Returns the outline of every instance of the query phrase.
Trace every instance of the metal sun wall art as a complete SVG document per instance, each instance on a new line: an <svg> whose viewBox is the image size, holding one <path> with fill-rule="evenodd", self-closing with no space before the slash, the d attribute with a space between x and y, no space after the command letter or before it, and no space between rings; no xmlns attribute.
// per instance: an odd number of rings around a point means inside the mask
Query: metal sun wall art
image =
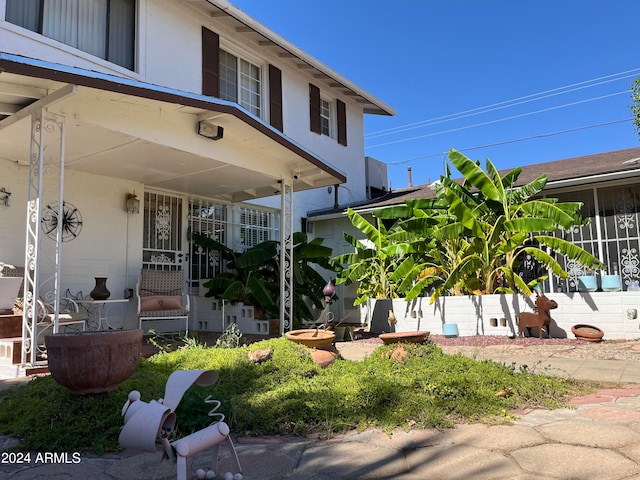
<svg viewBox="0 0 640 480"><path fill-rule="evenodd" d="M63 201L62 208L62 215L60 219L58 218L60 214L59 204L56 200L46 205L41 220L41 226L44 233L51 239L56 239L59 228L63 234L61 238L63 242L72 240L78 237L82 229L83 223L82 217L77 207L70 203Z"/></svg>

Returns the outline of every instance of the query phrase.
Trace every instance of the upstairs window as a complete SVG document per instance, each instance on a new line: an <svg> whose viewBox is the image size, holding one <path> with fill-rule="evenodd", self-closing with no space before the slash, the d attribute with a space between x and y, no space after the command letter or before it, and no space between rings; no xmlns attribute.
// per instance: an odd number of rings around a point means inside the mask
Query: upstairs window
<svg viewBox="0 0 640 480"><path fill-rule="evenodd" d="M131 70L134 68L135 22L136 0L6 0L6 21L43 35Z"/></svg>
<svg viewBox="0 0 640 480"><path fill-rule="evenodd" d="M325 99L321 98L320 103L320 114L321 134L334 138L334 130L333 126L335 122L334 114L331 102Z"/></svg>
<svg viewBox="0 0 640 480"><path fill-rule="evenodd" d="M340 100L330 101L321 97L320 90L317 86L309 83L309 102L310 124L310 130L314 133L328 136L337 140L340 145L347 146L347 123L346 104Z"/></svg>
<svg viewBox="0 0 640 480"><path fill-rule="evenodd" d="M261 117L261 70L259 66L255 65L224 50L220 50L220 98L237 103L255 115Z"/></svg>

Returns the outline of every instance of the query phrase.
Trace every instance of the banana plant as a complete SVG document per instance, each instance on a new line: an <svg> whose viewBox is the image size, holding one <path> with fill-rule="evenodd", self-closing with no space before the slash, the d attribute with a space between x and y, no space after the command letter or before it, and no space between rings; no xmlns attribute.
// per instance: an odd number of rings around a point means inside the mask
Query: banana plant
<svg viewBox="0 0 640 480"><path fill-rule="evenodd" d="M193 242L205 249L218 252L225 265L225 271L203 284L208 290L205 296L218 298L230 303L242 302L254 306L270 319L279 316L280 294L280 243L276 241L264 241L242 252L236 252L220 242L200 234L191 235ZM314 316L309 303L321 310L323 294L322 290L327 281L315 269L315 265L331 270L329 259L332 253L332 248L322 245L324 239L318 237L310 241L304 233L296 231L293 235L293 261L292 265L293 287L293 301L294 318L312 320Z"/></svg>
<svg viewBox="0 0 640 480"><path fill-rule="evenodd" d="M347 212L353 226L359 230L364 238L359 238L345 232L343 237L355 251L334 257L330 260L334 266L341 269L336 278L336 283L357 284L357 296L353 306L360 305L368 299L387 299L398 298L398 282L394 280L393 273L403 259L411 250L408 232L394 224L387 228L382 219L374 216L375 224L371 222L353 210L349 208Z"/></svg>
<svg viewBox="0 0 640 480"><path fill-rule="evenodd" d="M438 187L435 199L420 199L408 201L401 209L388 209L378 214L381 218L397 220L397 228L404 228L414 239L413 244L431 238L434 248L430 251L419 251L414 248L397 266L390 278L399 282L397 291L405 296L408 301L420 295L428 286L433 288L432 300L446 292L453 295L520 292L530 295L533 288L547 277L541 276L528 283L524 282L517 271L526 256L530 256L553 275L563 278L569 277L555 256L559 255L591 268L600 268L600 261L586 250L551 234L555 231L587 223L579 214L582 204L578 202L559 202L555 199L538 197L546 185L546 176L541 176L522 186L514 187L521 170L517 168L502 176L488 158L485 171L475 161L452 149L449 153L449 161L463 175L460 181L452 180L449 168Z"/></svg>

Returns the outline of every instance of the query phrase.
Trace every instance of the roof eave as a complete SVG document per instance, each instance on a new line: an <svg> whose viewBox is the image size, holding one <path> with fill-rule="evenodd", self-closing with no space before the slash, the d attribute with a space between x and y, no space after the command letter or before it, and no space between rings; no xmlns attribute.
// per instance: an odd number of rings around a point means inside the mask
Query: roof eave
<svg viewBox="0 0 640 480"><path fill-rule="evenodd" d="M305 52L238 8L233 5L227 0L203 0L211 5L221 10L288 52L310 66L314 68L352 92L357 96L361 97L364 104L364 113L381 115L394 116L398 113L396 110L360 87L348 80L314 57Z"/></svg>
<svg viewBox="0 0 640 480"><path fill-rule="evenodd" d="M115 76L47 62L17 55L0 52L0 73L5 72L77 85L165 102L229 114L238 118L270 138L337 179L338 183L346 183L346 175L279 131L243 109L234 103L188 92L181 91Z"/></svg>

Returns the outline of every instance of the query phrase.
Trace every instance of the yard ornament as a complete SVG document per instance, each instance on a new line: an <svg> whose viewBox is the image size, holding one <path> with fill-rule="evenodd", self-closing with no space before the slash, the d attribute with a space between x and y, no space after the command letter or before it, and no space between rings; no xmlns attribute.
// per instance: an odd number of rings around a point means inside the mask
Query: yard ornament
<svg viewBox="0 0 640 480"><path fill-rule="evenodd" d="M213 458L210 470L197 469L196 476L200 479L214 479L218 468L218 455L219 445L226 442L237 473L226 472L224 480L242 480L242 473L238 457L229 434L229 427L224 421L224 414L215 411L220 407L220 402L208 396L203 402L214 406L208 415L216 419L212 424L192 434L177 440L171 441L176 424L175 412L184 394L194 383L201 386L213 385L219 377L215 370L178 370L171 374L166 384L164 398L147 402L141 401L139 392L135 390L131 391L122 410L124 424L119 437L119 443L124 448L132 448L152 452L156 452L156 440L159 439L163 450L161 461L168 459L177 463L177 480L187 480L187 459L207 449L211 449Z"/></svg>

